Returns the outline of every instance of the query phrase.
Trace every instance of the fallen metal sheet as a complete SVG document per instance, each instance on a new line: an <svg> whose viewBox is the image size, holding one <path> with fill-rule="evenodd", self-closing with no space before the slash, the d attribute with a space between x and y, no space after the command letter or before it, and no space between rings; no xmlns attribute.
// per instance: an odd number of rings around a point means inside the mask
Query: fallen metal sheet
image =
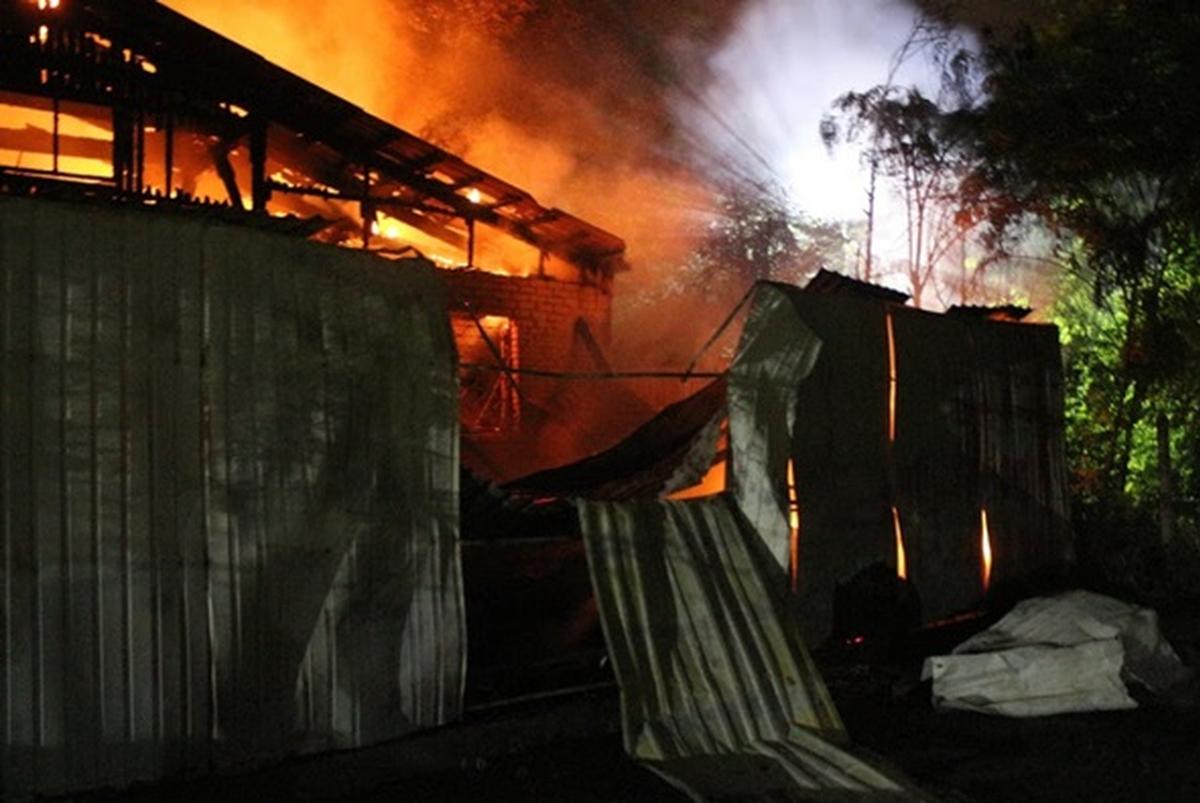
<svg viewBox="0 0 1200 803"><path fill-rule="evenodd" d="M957 646L951 655L927 658L923 675L932 680L935 706L1019 717L1036 716L1078 711L1128 709L1137 705L1126 689L1126 682L1136 683L1159 693L1187 679L1191 675L1160 632L1156 612L1094 593L1078 591L1053 597L1036 598L1022 602L997 624Z"/></svg>
<svg viewBox="0 0 1200 803"><path fill-rule="evenodd" d="M819 674L785 612L773 559L728 494L692 501L579 502L580 517L602 625L622 694L622 717L627 752L701 800L796 800L831 799L917 799L903 784L833 744L845 740L843 726Z"/></svg>
<svg viewBox="0 0 1200 803"><path fill-rule="evenodd" d="M781 587L790 565L792 533L788 518L787 466L791 455L799 389L812 370L822 349L822 342L801 319L784 286L761 282L756 288L753 303L728 378L728 398L730 445L730 490L739 507L778 564Z"/></svg>
<svg viewBox="0 0 1200 803"><path fill-rule="evenodd" d="M426 262L393 263L279 236L160 213L23 200L0 200L0 530L3 612L0 618L0 791L10 798L131 782L269 760L285 753L364 745L453 719L460 712L465 651L457 512L458 450L453 348L439 284Z"/></svg>
<svg viewBox="0 0 1200 803"><path fill-rule="evenodd" d="M721 421L725 414L726 381L718 378L693 395L666 408L613 447L580 461L515 480L504 487L506 491L519 494L543 496L570 496L604 500L614 500L663 495L689 486L700 479L711 464Z"/></svg>

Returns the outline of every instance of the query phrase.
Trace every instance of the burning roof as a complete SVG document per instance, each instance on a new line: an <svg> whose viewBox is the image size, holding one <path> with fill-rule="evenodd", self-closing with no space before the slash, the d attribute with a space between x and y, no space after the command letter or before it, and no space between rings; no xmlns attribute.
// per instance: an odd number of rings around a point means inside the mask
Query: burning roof
<svg viewBox="0 0 1200 803"><path fill-rule="evenodd" d="M55 4L16 0L0 0L0 37L6 57L0 72L0 90L61 101L96 104L114 108L113 182L119 192L139 194L144 189L141 172L122 174L121 145L138 146L122 142L117 120L123 114L138 119L131 132L167 120L202 121L225 145L248 140L252 176L246 206L262 212L272 195L294 195L359 204L365 221L381 212L444 242L473 242L475 224L482 224L583 269L607 276L626 268L623 240L561 210L544 207L528 193L310 83L153 0L65 0ZM297 166L303 181L268 170L272 157ZM243 204L229 170L222 176L234 206Z"/></svg>

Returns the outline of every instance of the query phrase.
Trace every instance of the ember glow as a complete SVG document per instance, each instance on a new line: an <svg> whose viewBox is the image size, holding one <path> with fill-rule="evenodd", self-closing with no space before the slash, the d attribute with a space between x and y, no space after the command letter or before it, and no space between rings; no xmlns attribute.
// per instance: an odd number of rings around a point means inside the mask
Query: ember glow
<svg viewBox="0 0 1200 803"><path fill-rule="evenodd" d="M725 460L721 459L714 463L709 469L699 483L691 487L677 492L669 496L669 499L678 501L705 497L714 495L726 491L726 481L727 465Z"/></svg>
<svg viewBox="0 0 1200 803"><path fill-rule="evenodd" d="M800 511L797 486L795 476L794 459L789 459L787 469L788 511L790 536L789 540L790 554L790 585L793 592L798 590L800 528Z"/></svg>
<svg viewBox="0 0 1200 803"><path fill-rule="evenodd" d="M986 507L981 510L981 544L982 566L982 580L983 588L986 593L990 586L993 563L993 555L989 529L988 516Z"/></svg>
<svg viewBox="0 0 1200 803"><path fill-rule="evenodd" d="M893 523L896 557L896 569L897 577L902 580L908 580L907 556L898 508L894 505L891 510Z"/></svg>
<svg viewBox="0 0 1200 803"><path fill-rule="evenodd" d="M728 420L722 423L721 435L716 447L713 461L705 475L695 485L676 492L667 497L672 500L683 500L701 498L721 493L727 489L727 468L729 452L728 441Z"/></svg>
<svg viewBox="0 0 1200 803"><path fill-rule="evenodd" d="M459 381L460 417L465 431L476 434L500 433L513 430L519 423L521 415L521 396L515 377L497 368L504 366L516 369L520 368L520 346L517 323L506 317L490 315L477 319L469 315L452 315L451 321L461 362Z"/></svg>

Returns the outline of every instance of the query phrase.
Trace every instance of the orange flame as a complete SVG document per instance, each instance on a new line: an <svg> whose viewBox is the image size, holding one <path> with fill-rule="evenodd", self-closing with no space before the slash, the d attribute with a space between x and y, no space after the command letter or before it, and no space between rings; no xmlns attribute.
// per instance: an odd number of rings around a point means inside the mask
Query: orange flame
<svg viewBox="0 0 1200 803"><path fill-rule="evenodd" d="M713 462L706 473L697 484L680 490L668 496L669 499L678 501L705 497L720 493L726 490L726 485L728 454L728 420L721 424L721 434L716 446L716 451Z"/></svg>
<svg viewBox="0 0 1200 803"><path fill-rule="evenodd" d="M897 576L903 580L908 580L907 560L899 512L897 506L892 506L892 514L896 553L896 568Z"/></svg>
<svg viewBox="0 0 1200 803"><path fill-rule="evenodd" d="M982 572L983 588L986 594L990 584L993 562L993 555L990 537L987 511L985 507L981 511L981 534Z"/></svg>
<svg viewBox="0 0 1200 803"><path fill-rule="evenodd" d="M668 496L668 499L679 501L706 497L720 493L726 489L726 461L722 459L714 463L696 485L678 491Z"/></svg>
<svg viewBox="0 0 1200 803"><path fill-rule="evenodd" d="M787 469L789 535L790 575L790 587L793 592L798 591L799 551L800 525L800 512L797 487L795 477L794 459L789 459Z"/></svg>
<svg viewBox="0 0 1200 803"><path fill-rule="evenodd" d="M886 317L886 328L888 351L888 432L889 442L896 442L897 377L897 362L893 315L889 312Z"/></svg>

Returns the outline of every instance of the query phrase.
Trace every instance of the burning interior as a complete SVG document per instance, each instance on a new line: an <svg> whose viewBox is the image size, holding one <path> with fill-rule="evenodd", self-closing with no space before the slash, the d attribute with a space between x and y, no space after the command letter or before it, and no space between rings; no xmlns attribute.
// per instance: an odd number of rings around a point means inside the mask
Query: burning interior
<svg viewBox="0 0 1200 803"><path fill-rule="evenodd" d="M526 363L551 372L602 365L609 335L613 275L627 269L623 240L561 210L543 207L530 194L312 85L151 0L129 2L4 0L0 39L5 56L0 75L0 180L6 193L107 201L188 212L280 230L394 260L417 253L447 271L448 298L464 355L463 408L471 467L492 479L510 477L581 454L596 443L549 441L539 432L545 417L553 417L562 389L558 383L497 371L500 363L512 366L518 339ZM488 343L493 324L465 326L463 320L509 320L497 343Z"/></svg>

